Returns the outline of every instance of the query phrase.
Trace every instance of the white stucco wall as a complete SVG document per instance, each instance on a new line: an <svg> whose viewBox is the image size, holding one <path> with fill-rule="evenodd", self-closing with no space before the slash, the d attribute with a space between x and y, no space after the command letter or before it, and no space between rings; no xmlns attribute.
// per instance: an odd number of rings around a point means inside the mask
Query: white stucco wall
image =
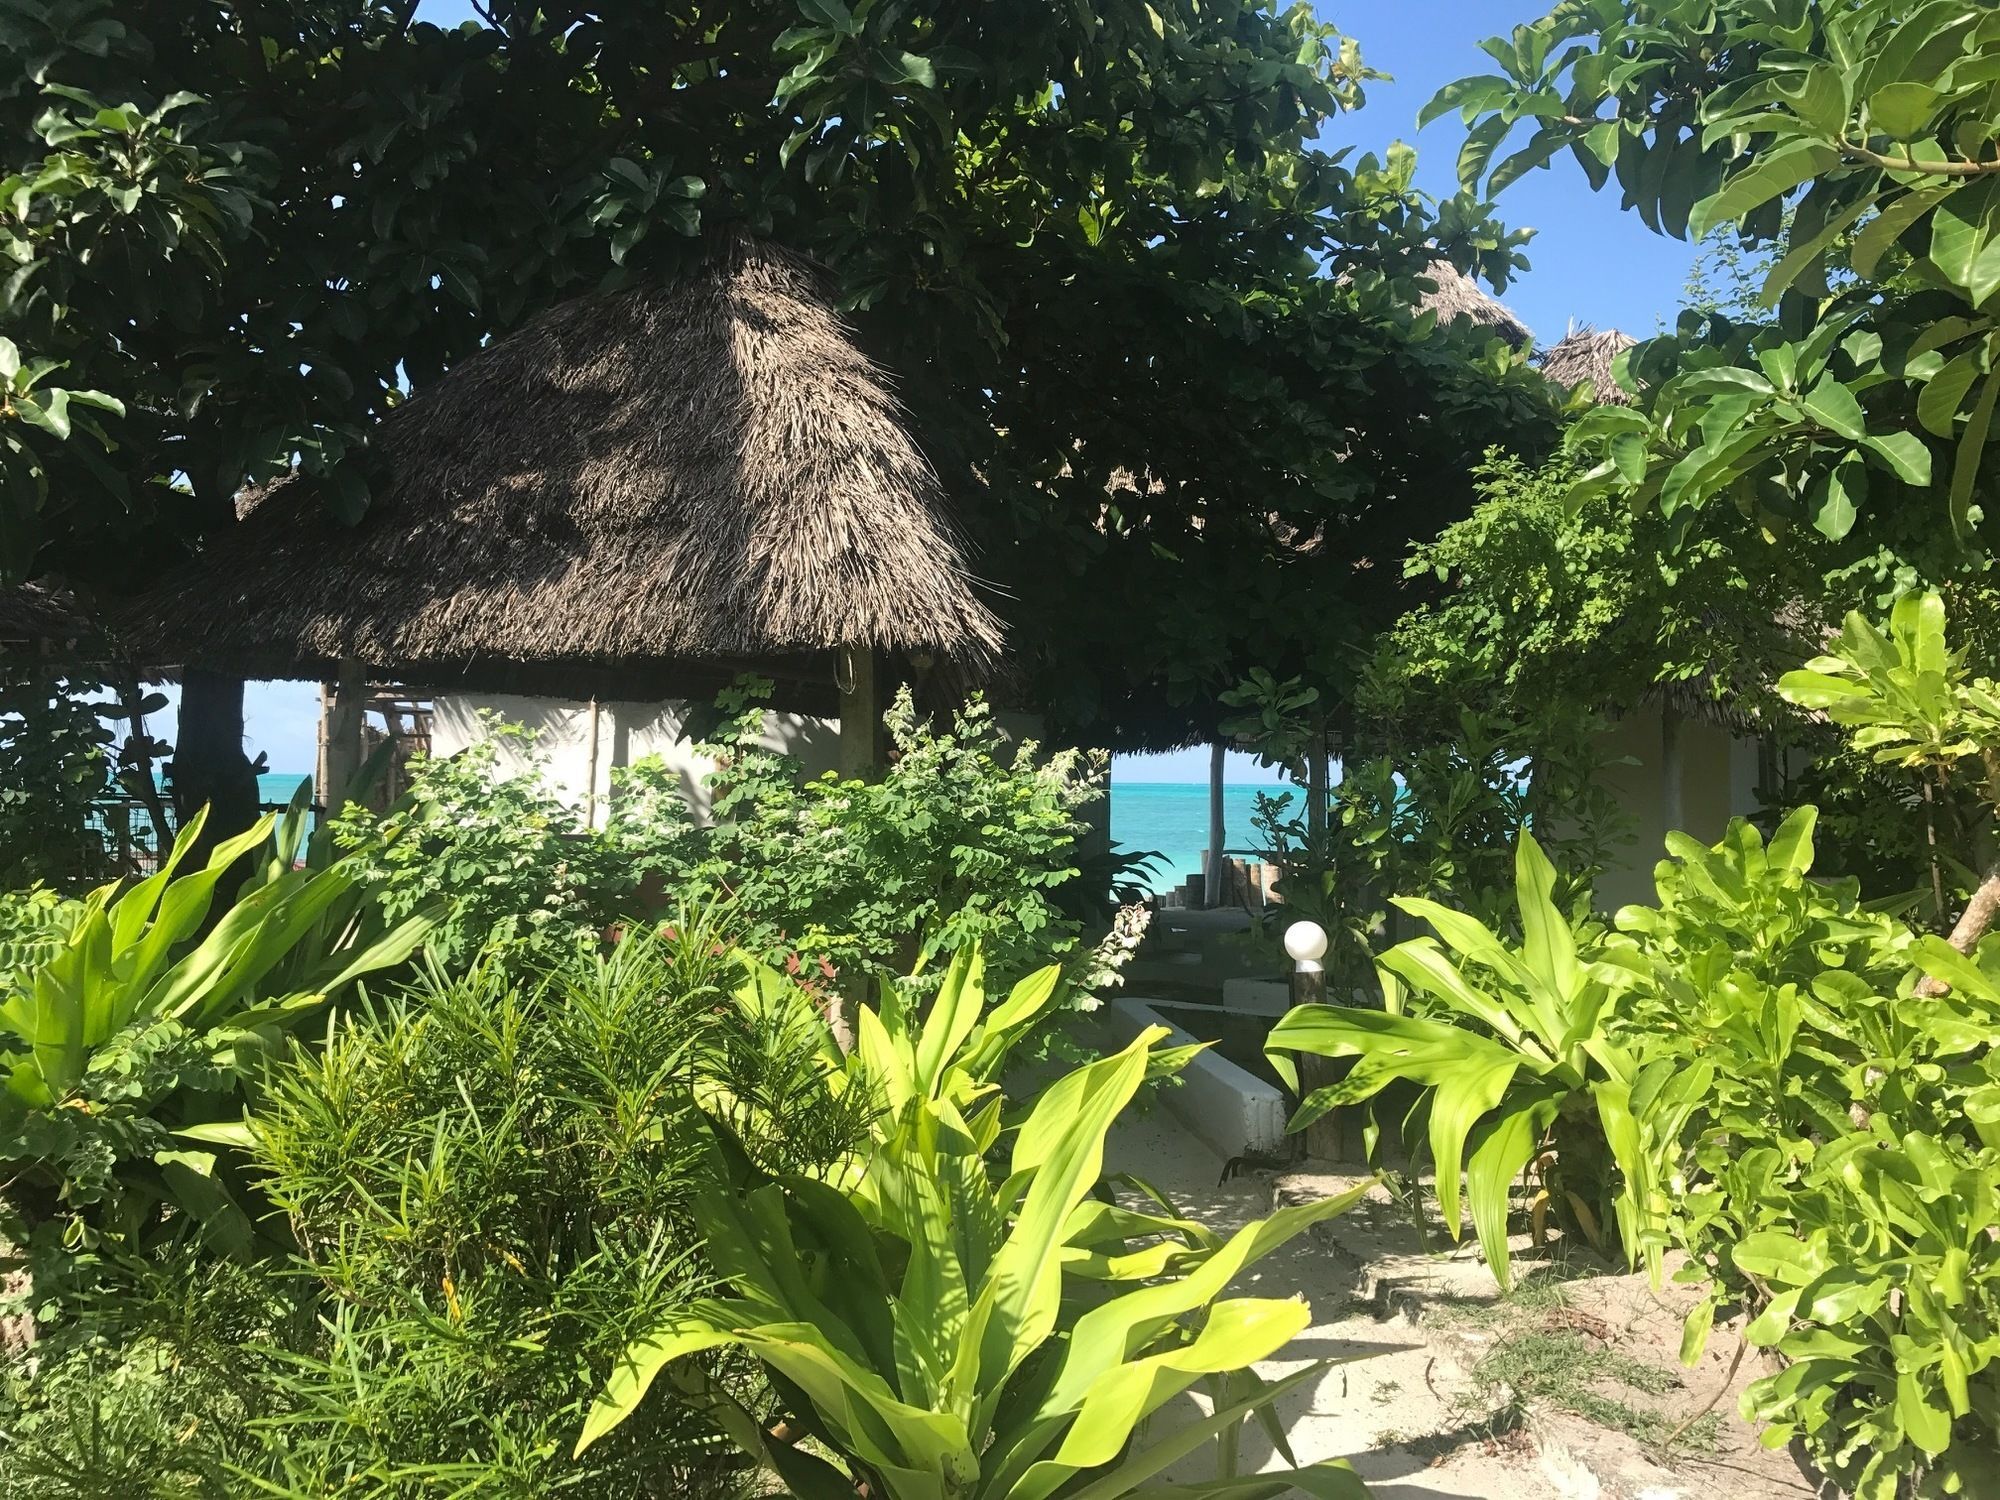
<svg viewBox="0 0 2000 1500"><path fill-rule="evenodd" d="M691 807L705 817L709 807L704 782L715 766L682 737L688 706L682 703L582 703L507 695L449 695L433 700L432 754L440 757L457 753L485 736L481 711L537 731L532 755L565 802L577 808L592 803L593 822L601 822L612 791L612 771L654 754L680 775ZM839 767L838 721L772 712L766 714L763 744L799 759L808 777ZM515 774L530 769L531 756L511 740L503 747L499 764ZM596 747L594 786L592 772L593 715Z"/></svg>
<svg viewBox="0 0 2000 1500"><path fill-rule="evenodd" d="M1758 813L1759 744L1753 739L1733 735L1712 723L1684 718L1678 723L1679 818L1670 820L1667 805L1668 791L1663 771L1665 726L1660 708L1650 705L1615 722L1604 735L1605 765L1598 778L1624 810L1634 836L1623 858L1598 881L1598 905L1605 910L1654 899L1653 869L1665 856L1664 839L1672 820L1680 830L1710 844L1720 840L1731 818Z"/></svg>

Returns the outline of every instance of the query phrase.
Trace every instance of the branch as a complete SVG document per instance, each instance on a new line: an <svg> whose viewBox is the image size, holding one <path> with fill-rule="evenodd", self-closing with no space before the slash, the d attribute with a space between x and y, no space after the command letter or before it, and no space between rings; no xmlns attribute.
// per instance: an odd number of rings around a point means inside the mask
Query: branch
<svg viewBox="0 0 2000 1500"><path fill-rule="evenodd" d="M1960 953L1969 957L2000 915L2000 855L1989 864L1948 939L1951 946ZM1990 802L2000 791L2000 749L1987 749L1984 754L1987 777L1986 794ZM1919 995L1935 999L1949 992L1949 984L1927 975L1916 988Z"/></svg>
<svg viewBox="0 0 2000 1500"><path fill-rule="evenodd" d="M2000 175L2000 162L1950 161L1939 163L1919 163L1907 148L1902 161L1852 143L1841 137L1834 144L1851 161L1874 166L1889 171L1953 178L1971 178Z"/></svg>

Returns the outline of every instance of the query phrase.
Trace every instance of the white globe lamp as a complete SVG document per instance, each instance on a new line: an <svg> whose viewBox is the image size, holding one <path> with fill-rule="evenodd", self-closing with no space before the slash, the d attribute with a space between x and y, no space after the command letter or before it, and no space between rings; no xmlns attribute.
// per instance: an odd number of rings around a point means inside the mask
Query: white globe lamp
<svg viewBox="0 0 2000 1500"><path fill-rule="evenodd" d="M1328 937L1322 925L1311 921L1300 921L1290 925L1285 932L1284 946L1298 973L1319 973L1323 971L1323 960L1328 948Z"/></svg>

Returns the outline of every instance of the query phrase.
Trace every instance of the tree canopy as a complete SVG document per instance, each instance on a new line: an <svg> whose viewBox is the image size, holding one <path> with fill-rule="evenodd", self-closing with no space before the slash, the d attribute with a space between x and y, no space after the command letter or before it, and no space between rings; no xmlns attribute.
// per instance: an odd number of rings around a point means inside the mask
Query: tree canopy
<svg viewBox="0 0 2000 1500"><path fill-rule="evenodd" d="M1636 408L1600 411L1576 427L1571 442L1597 461L1585 485L1632 496L1668 512L1729 500L1773 531L1808 522L1832 538L1904 511L1920 495L1934 533L1966 549L1988 550L1983 501L2000 376L2000 92L2000 12L1972 0L1863 0L1831 7L1806 0L1568 0L1540 20L1483 44L1501 70L1448 85L1426 113L1459 110L1470 130L1460 163L1462 181L1494 191L1566 154L1600 187L1615 179L1626 203L1658 231L1684 237L1732 227L1744 244L1774 251L1761 299L1775 316L1763 327L1698 316L1627 356L1626 377L1641 398Z"/></svg>
<svg viewBox="0 0 2000 1500"><path fill-rule="evenodd" d="M349 517L368 504L368 428L407 390L562 294L668 269L716 225L739 224L808 250L830 266L870 348L896 373L933 459L962 496L1012 618L1029 694L1079 736L1122 742L1191 738L1251 659L1335 670L1348 643L1400 606L1399 551L1469 507L1472 460L1509 430L1528 448L1554 439L1554 404L1534 374L1475 331L1412 317L1438 254L1503 286L1523 243L1468 197L1433 206L1414 191L1407 148L1371 158L1318 144L1371 78L1358 47L1299 4L1016 0L973 7L914 0L717 0L658 8L495 1L477 22L447 30L418 19L414 0L299 0L242 7L200 0L5 0L0 45L22 62L1 85L0 237L13 268L0 287L0 356L14 389L0 408L0 570L11 578L54 567L122 588L229 514L237 491L298 465L331 476L326 490Z"/></svg>

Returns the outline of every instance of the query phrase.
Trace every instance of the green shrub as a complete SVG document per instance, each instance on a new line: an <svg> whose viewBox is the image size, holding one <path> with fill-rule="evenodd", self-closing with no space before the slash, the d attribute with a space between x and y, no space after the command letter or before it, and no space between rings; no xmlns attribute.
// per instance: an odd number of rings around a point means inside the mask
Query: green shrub
<svg viewBox="0 0 2000 1500"><path fill-rule="evenodd" d="M664 1405L646 1394L662 1372L793 1494L832 1497L866 1491L893 1500L957 1495L970 1500L1101 1500L1150 1493L1163 1470L1214 1440L1224 1471L1200 1495L1366 1497L1347 1464L1333 1459L1282 1475L1235 1477L1232 1457L1241 1425L1329 1367L1316 1361L1268 1386L1249 1369L1307 1327L1312 1313L1298 1298L1225 1298L1224 1290L1243 1269L1368 1191L1281 1211L1224 1239L1150 1201L1131 1208L1098 1191L1106 1134L1151 1071L1173 1071L1197 1048L1157 1054L1164 1027L1053 1083L1030 1107L1011 1113L997 1081L1010 1052L1058 997L1060 972L1045 968L989 1009L978 947L960 953L922 1020L894 997L859 1013L855 1053L825 1068L829 1098L866 1090L885 1105L869 1147L836 1176L761 1172L724 1127L705 1156L700 1212L720 1286L635 1339L592 1412L577 1448L582 1453ZM707 1378L698 1362L721 1348L747 1350L770 1372L782 1425ZM1164 1433L1150 1419L1197 1385L1211 1398L1208 1411Z"/></svg>
<svg viewBox="0 0 2000 1500"><path fill-rule="evenodd" d="M1033 741L1009 746L985 702L974 699L939 730L921 719L906 688L884 716L893 755L878 779L801 778L796 763L761 748L762 710L752 703L737 719L711 782L715 825L694 842L694 860L658 866L670 887L687 882L726 890L754 925L744 936L760 953L795 951L831 962L857 996L871 994L877 981L933 970L952 955L978 943L996 974L1015 979L1045 964L1079 957L1082 923L1062 903L1065 890L1079 880L1078 843L1087 830L1078 813L1105 794L1108 764L1103 756L1064 749L1044 758ZM685 848L687 842L657 835L652 824L614 816L612 836L642 861L650 850Z"/></svg>
<svg viewBox="0 0 2000 1500"><path fill-rule="evenodd" d="M129 1496L217 1499L245 1494L241 1465L257 1462L258 1441L246 1424L265 1410L283 1346L307 1336L287 1284L267 1267L216 1259L185 1243L119 1262L112 1286L73 1308L74 1318L36 1346L33 1358L0 1368L0 1500L93 1500Z"/></svg>
<svg viewBox="0 0 2000 1500"><path fill-rule="evenodd" d="M1352 1077L1307 1099L1300 1122L1403 1078L1426 1087L1448 1223L1456 1235L1457 1143L1471 1136L1465 1183L1479 1237L1501 1279L1514 1179L1532 1160L1552 1192L1575 1193L1580 1182L1615 1200L1620 1242L1633 1261L1684 1251L1679 1279L1706 1289L1685 1328L1684 1355L1697 1358L1719 1312L1743 1309L1749 1343L1774 1348L1788 1365L1747 1392L1743 1412L1769 1422L1769 1442L1802 1438L1831 1477L1865 1500L1920 1494L1980 1494L2000 1478L2000 1239L2000 939L1988 940L1975 960L1860 904L1854 883L1812 880L1814 813L1801 809L1766 841L1743 819L1712 849L1676 834L1657 876L1659 904L1619 912L1617 932L1572 928L1544 903L1519 946L1499 940L1462 914L1408 902L1446 941L1406 943L1383 958L1393 1001L1407 981L1420 1016L1301 1007L1272 1032L1273 1047L1361 1059ZM1524 838L1522 903L1542 902L1549 876ZM1581 1108L1602 1127L1593 1137L1563 1127ZM1945 994L1921 993L1925 973L1949 983Z"/></svg>
<svg viewBox="0 0 2000 1500"><path fill-rule="evenodd" d="M526 964L560 961L566 953L594 946L607 924L631 913L637 892L638 872L616 858L604 840L584 831L579 814L557 795L534 758L532 732L489 718L487 736L456 755L415 761L409 791L382 815L353 802L329 821L329 838L349 857L392 917L441 904L445 913L428 947L447 967L462 967L494 947L514 948ZM531 770L508 775L498 765L502 748L525 747Z"/></svg>
<svg viewBox="0 0 2000 1500"><path fill-rule="evenodd" d="M775 1169L822 1171L852 1148L867 1126L866 1100L831 1101L800 1083L819 1066L800 1047L796 1020L763 1004L767 992L792 988L721 947L712 923L682 920L671 939L634 933L605 955L574 954L537 981L519 981L511 955L487 954L458 976L434 967L410 992L342 1020L275 1079L254 1121L254 1160L272 1202L286 1215L324 1319L324 1338L292 1359L273 1414L259 1424L286 1494L401 1493L441 1485L466 1495L715 1493L730 1487L706 1422L683 1407L663 1404L577 1465L567 1457L591 1396L627 1343L709 1285L694 1197L703 1105L736 1122L749 1152Z"/></svg>
<svg viewBox="0 0 2000 1500"><path fill-rule="evenodd" d="M754 683L720 699L732 716L718 741L700 746L718 765L708 784L713 818L698 824L684 802L680 775L653 758L618 772L605 828L588 832L538 772L500 774L494 740L417 766L409 796L384 816L351 805L333 824L333 839L363 866L392 914L444 899L451 907L433 951L455 964L497 942L515 946L530 965L597 942L606 930L660 901L695 906L726 898L735 917L732 940L768 961L823 965L850 999L869 996L882 978L933 985L942 960L978 941L998 971L1017 977L1056 958L1090 968L1078 904L1080 809L1105 795L1105 758L1068 750L1043 758L1033 743L1009 747L984 703L974 701L938 730L920 718L905 690L884 719L895 754L879 778L804 777L797 762L762 745L764 711ZM499 738L526 734L497 725Z"/></svg>
<svg viewBox="0 0 2000 1500"><path fill-rule="evenodd" d="M235 1114L279 1034L361 976L404 962L429 928L421 915L390 931L364 899L350 867L296 868L301 819L268 817L215 847L204 870L179 873L204 821L199 815L185 827L157 873L128 887L106 886L54 914L0 988L0 1236L30 1261L35 1298L46 1305L106 1249L129 1249L192 1226L235 1252L245 1251L255 1231L203 1137L212 1123ZM218 885L239 861L268 844L269 856L212 924Z"/></svg>

